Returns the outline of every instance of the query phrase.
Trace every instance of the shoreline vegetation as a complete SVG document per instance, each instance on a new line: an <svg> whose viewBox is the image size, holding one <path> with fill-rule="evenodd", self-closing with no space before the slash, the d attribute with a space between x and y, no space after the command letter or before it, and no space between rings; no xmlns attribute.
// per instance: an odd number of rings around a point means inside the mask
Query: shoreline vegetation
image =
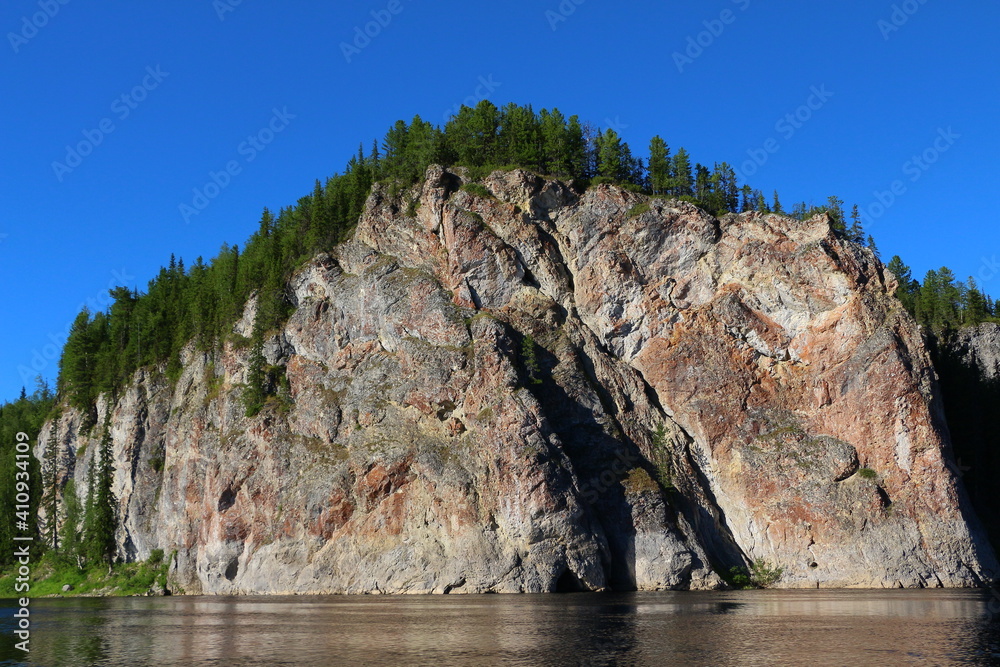
<svg viewBox="0 0 1000 667"><path fill-rule="evenodd" d="M121 562L108 566L102 564L81 568L56 552L49 551L34 564L28 591L16 591L16 569L0 574L0 599L9 599L27 596L31 598L88 597L144 597L173 595L184 591L171 589L168 584L168 571L177 552L165 556L162 550L154 550L147 561Z"/></svg>

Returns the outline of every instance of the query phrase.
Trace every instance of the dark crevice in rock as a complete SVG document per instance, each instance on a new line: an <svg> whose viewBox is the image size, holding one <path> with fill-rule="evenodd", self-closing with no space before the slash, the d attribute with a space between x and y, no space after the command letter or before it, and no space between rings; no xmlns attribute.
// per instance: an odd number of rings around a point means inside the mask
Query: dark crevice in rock
<svg viewBox="0 0 1000 667"><path fill-rule="evenodd" d="M239 567L238 557L234 557L228 564L224 574L225 578L229 581L233 581L236 577L238 575Z"/></svg>
<svg viewBox="0 0 1000 667"><path fill-rule="evenodd" d="M470 298L476 310L482 310L482 303L481 298L478 293L466 277L464 281L469 293Z"/></svg>
<svg viewBox="0 0 1000 667"><path fill-rule="evenodd" d="M231 487L227 487L220 496L218 503L218 511L223 512L231 508L236 503L236 494Z"/></svg>
<svg viewBox="0 0 1000 667"><path fill-rule="evenodd" d="M699 537L699 542L705 547L714 568L718 571L727 571L731 568L744 566L748 560L734 537L726 519L725 514L719 505L707 476L698 464L691 450L694 440L683 428L679 427L686 438L685 461L694 475L694 480L706 501L705 504L687 501L684 495L678 494L679 498L686 501L681 504L682 512Z"/></svg>
<svg viewBox="0 0 1000 667"><path fill-rule="evenodd" d="M517 265L522 271L522 281L527 285L536 289L540 289L541 285L534 275L520 250L515 246L505 242L505 245L514 253Z"/></svg>
<svg viewBox="0 0 1000 667"><path fill-rule="evenodd" d="M437 182L431 185L441 189L443 198L446 201L450 199L452 195L460 189L463 183L461 177L450 171L443 169Z"/></svg>
<svg viewBox="0 0 1000 667"><path fill-rule="evenodd" d="M560 593L582 592L588 590L586 586L579 579L572 570L567 567L559 577L555 583L555 592Z"/></svg>
<svg viewBox="0 0 1000 667"><path fill-rule="evenodd" d="M573 473L579 481L579 491L592 522L590 529L593 540L607 544L607 560L603 564L607 581L616 590L634 590L634 567L628 560L634 557L635 529L630 508L621 483L631 469L642 464L645 460L634 443L623 437L620 424L609 414L600 415L580 401L588 390L596 394L599 386L591 368L586 370L586 351L576 348L580 364L574 381L579 385L567 388L556 382L546 381L544 390L533 392L542 406L549 425L563 444L562 449ZM608 401L609 397L597 397L600 402ZM547 358L539 358L548 367Z"/></svg>
<svg viewBox="0 0 1000 667"><path fill-rule="evenodd" d="M443 594L448 594L454 590L462 587L466 584L466 580L463 576L461 579L454 583L445 586L443 590Z"/></svg>
<svg viewBox="0 0 1000 667"><path fill-rule="evenodd" d="M892 502L887 492L880 486L876 486L875 489L880 501L881 505L884 509L889 507L892 503Z"/></svg>

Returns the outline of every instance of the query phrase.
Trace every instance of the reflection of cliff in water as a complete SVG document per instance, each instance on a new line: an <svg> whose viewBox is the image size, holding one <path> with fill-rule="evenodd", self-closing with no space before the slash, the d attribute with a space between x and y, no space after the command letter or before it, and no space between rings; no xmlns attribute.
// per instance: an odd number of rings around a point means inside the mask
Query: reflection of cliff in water
<svg viewBox="0 0 1000 667"><path fill-rule="evenodd" d="M161 667L212 665L243 666L363 664L504 664L527 665L599 664L744 664L750 655L763 664L900 664L915 661L930 664L985 663L1000 650L1000 615L990 612L990 601L1000 610L1000 598L988 591L894 590L886 591L770 591L583 594L561 596L331 597L218 598L195 597L34 600L31 663L54 667L98 664L112 667L154 664ZM0 660L23 659L7 642L0 652Z"/></svg>

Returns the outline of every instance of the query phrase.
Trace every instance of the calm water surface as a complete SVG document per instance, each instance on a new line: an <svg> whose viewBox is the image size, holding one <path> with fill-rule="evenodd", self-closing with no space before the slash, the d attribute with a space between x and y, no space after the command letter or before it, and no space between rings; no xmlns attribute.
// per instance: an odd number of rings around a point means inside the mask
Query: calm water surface
<svg viewBox="0 0 1000 667"><path fill-rule="evenodd" d="M0 648L0 665L144 666L421 665L899 665L1000 664L1000 615L1000 601L987 591L786 591L690 592L530 596L238 597L193 597L33 600L30 658L11 648L11 606L2 601L3 644Z"/></svg>

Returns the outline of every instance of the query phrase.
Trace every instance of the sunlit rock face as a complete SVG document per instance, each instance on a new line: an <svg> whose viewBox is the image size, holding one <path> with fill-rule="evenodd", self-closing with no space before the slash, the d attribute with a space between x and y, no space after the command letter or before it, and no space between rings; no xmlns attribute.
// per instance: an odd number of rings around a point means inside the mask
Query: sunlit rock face
<svg viewBox="0 0 1000 667"><path fill-rule="evenodd" d="M98 424L111 411L122 558L144 558L155 548L177 552L171 578L186 593L461 593L623 589L707 589L724 585L718 574L759 560L784 569L777 587L967 586L980 584L997 565L952 471L930 360L915 325L892 295L896 282L869 250L836 238L825 216L804 221L752 213L715 218L688 203L648 197L605 184L583 191L518 170L496 173L468 188L464 171L430 167L422 184L400 193L376 185L353 239L306 264L289 282L295 314L264 346L268 363L283 367L290 389L249 419L240 400L251 350L229 340L218 353L186 351L181 378L172 384L161 371L141 370L114 404L100 400ZM100 433L80 433L81 414L65 408L58 422L45 426L39 447L58 446L82 496ZM249 336L256 306L252 299L234 333Z"/></svg>

